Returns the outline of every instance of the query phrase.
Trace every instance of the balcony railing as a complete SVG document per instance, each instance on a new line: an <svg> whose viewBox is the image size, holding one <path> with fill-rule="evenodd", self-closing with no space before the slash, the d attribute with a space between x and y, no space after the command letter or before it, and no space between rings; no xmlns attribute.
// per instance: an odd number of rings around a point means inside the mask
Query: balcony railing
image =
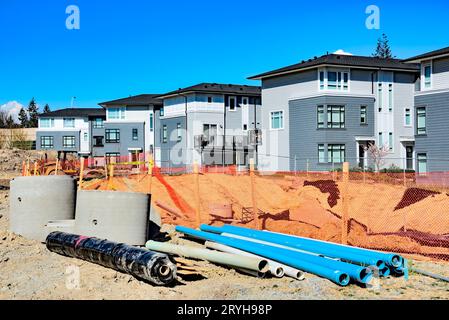
<svg viewBox="0 0 449 320"><path fill-rule="evenodd" d="M210 136L204 135L196 135L194 138L194 145L196 149L205 148L218 148L222 147L229 148L241 148L258 145L261 145L262 141L262 136L260 130L250 130L247 135L214 135Z"/></svg>

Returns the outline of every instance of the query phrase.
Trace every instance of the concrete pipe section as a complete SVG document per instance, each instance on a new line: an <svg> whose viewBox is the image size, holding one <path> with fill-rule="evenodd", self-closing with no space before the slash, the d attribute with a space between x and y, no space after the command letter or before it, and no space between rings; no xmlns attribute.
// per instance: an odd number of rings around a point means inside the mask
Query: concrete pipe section
<svg viewBox="0 0 449 320"><path fill-rule="evenodd" d="M48 235L46 226L49 221L74 219L75 209L76 185L76 181L72 178L68 176L31 176L29 177L19 177L12 180L10 184L10 231L30 239L45 242L46 236Z"/></svg>
<svg viewBox="0 0 449 320"><path fill-rule="evenodd" d="M75 233L85 236L101 238L116 242L141 246L145 245L147 238L150 208L150 195L141 193L120 192L112 191L79 191L77 196L75 230Z"/></svg>

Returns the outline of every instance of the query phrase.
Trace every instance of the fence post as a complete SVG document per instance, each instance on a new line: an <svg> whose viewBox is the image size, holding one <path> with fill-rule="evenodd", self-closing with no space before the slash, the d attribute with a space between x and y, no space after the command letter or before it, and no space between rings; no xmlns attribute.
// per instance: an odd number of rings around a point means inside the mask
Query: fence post
<svg viewBox="0 0 449 320"><path fill-rule="evenodd" d="M35 160L34 165L34 176L38 175L37 174L37 163Z"/></svg>
<svg viewBox="0 0 449 320"><path fill-rule="evenodd" d="M149 156L148 167L149 185L149 194L151 194L152 189L152 185L153 167L154 165L153 156L151 153Z"/></svg>
<svg viewBox="0 0 449 320"><path fill-rule="evenodd" d="M255 186L255 165L254 158L250 158L250 174L251 190L251 194L253 210L254 225L256 230L260 230L258 211L256 199Z"/></svg>
<svg viewBox="0 0 449 320"><path fill-rule="evenodd" d="M406 174L406 169L407 163L406 161L408 160L404 159L403 168L403 179L404 187L407 187Z"/></svg>
<svg viewBox="0 0 449 320"><path fill-rule="evenodd" d="M307 159L306 167L308 168L306 168L307 172L307 178L309 178L309 159Z"/></svg>
<svg viewBox="0 0 449 320"><path fill-rule="evenodd" d="M349 170L349 164L350 163L346 162L343 165L343 169L342 200L342 231L341 240L342 244L347 244L348 240L348 218L349 198L348 192Z"/></svg>
<svg viewBox="0 0 449 320"><path fill-rule="evenodd" d="M55 175L58 175L58 171L59 161L59 157L57 157L56 160L56 161Z"/></svg>
<svg viewBox="0 0 449 320"><path fill-rule="evenodd" d="M198 162L196 161L194 161L193 166L194 178L195 182L195 197L196 207L195 205L196 213L196 221L198 226L198 228L201 224L200 207L200 203L199 184L199 169Z"/></svg>
<svg viewBox="0 0 449 320"><path fill-rule="evenodd" d="M85 164L84 157L80 157L80 169L79 180L79 184L78 189L81 190L82 190L83 177L84 173L84 166Z"/></svg>
<svg viewBox="0 0 449 320"><path fill-rule="evenodd" d="M107 159L105 155L104 158L104 164L105 178L108 179L108 170Z"/></svg>
<svg viewBox="0 0 449 320"><path fill-rule="evenodd" d="M294 160L294 167L295 177L297 174L297 156L295 153Z"/></svg>

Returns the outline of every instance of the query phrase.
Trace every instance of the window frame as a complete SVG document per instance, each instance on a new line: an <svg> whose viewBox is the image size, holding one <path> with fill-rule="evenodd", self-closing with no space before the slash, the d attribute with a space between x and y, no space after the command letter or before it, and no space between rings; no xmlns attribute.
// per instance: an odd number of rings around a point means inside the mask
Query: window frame
<svg viewBox="0 0 449 320"><path fill-rule="evenodd" d="M54 124L55 120L54 118L41 118L39 122L39 127L42 128L54 128ZM49 123L49 126L42 126L44 120L45 123L48 119Z"/></svg>
<svg viewBox="0 0 449 320"><path fill-rule="evenodd" d="M105 137L103 136L93 136L93 142L94 140L93 147L104 147L104 141ZM97 144L98 140L98 138L101 138L101 144Z"/></svg>
<svg viewBox="0 0 449 320"><path fill-rule="evenodd" d="M228 108L230 112L236 112L237 110L237 97L235 96L228 96ZM233 108L231 108L231 100L234 100L234 104Z"/></svg>
<svg viewBox="0 0 449 320"><path fill-rule="evenodd" d="M150 132L153 132L154 130L154 112L150 112L150 117L149 122L150 122L149 124Z"/></svg>
<svg viewBox="0 0 449 320"><path fill-rule="evenodd" d="M41 136L40 139L41 148L44 149L53 149L54 147L54 136ZM50 141L52 142L49 144L48 145L43 143L45 139L46 141L48 137L49 142Z"/></svg>
<svg viewBox="0 0 449 320"><path fill-rule="evenodd" d="M177 142L183 141L182 140L182 136L181 132L182 126L181 128L181 123L177 123L176 129L177 131Z"/></svg>
<svg viewBox="0 0 449 320"><path fill-rule="evenodd" d="M329 129L345 129L346 127L346 106L344 105L326 105L327 125L326 127ZM335 108L339 108L339 114L340 120L339 125L338 127L334 127L334 123L333 118L334 113L333 110ZM343 121L341 121L341 117L343 114ZM329 117L330 114L330 119Z"/></svg>
<svg viewBox="0 0 449 320"><path fill-rule="evenodd" d="M114 129L110 128L105 130L105 143L120 143L120 129ZM110 140L110 136L112 132L114 132L116 136L116 139L112 140L111 138Z"/></svg>
<svg viewBox="0 0 449 320"><path fill-rule="evenodd" d="M416 108L416 135L421 136L426 135L427 133L427 109L425 106L421 106ZM419 112L420 110L424 110L424 127L421 127L419 126L420 114ZM420 132L420 128L421 129L424 128L424 132Z"/></svg>
<svg viewBox="0 0 449 320"><path fill-rule="evenodd" d="M326 110L325 105L317 105L316 111L317 113L317 129L325 129L326 127ZM320 122L320 114L322 117L322 122Z"/></svg>
<svg viewBox="0 0 449 320"><path fill-rule="evenodd" d="M139 139L138 129L136 128L132 128L132 141L138 141Z"/></svg>
<svg viewBox="0 0 449 320"><path fill-rule="evenodd" d="M388 87L388 99L389 107L388 105L389 111L389 112L393 112L394 104L394 87L392 83L390 83Z"/></svg>
<svg viewBox="0 0 449 320"><path fill-rule="evenodd" d="M318 163L320 164L324 164L329 163L326 160L326 154L325 152L326 148L325 144L320 143L319 145L318 143ZM320 151L322 151L322 159L320 156Z"/></svg>
<svg viewBox="0 0 449 320"><path fill-rule="evenodd" d="M366 105L362 105L361 107L360 105L360 124L363 125L368 125L368 107Z"/></svg>
<svg viewBox="0 0 449 320"><path fill-rule="evenodd" d="M62 139L62 146L63 148L67 148L71 149L76 148L76 137L74 136L63 136ZM70 141L73 141L73 143L67 144L67 140L70 139Z"/></svg>
<svg viewBox="0 0 449 320"><path fill-rule="evenodd" d="M275 110L270 112L270 129L271 131L275 131L284 130L284 110ZM280 127L278 128L273 128L273 114L276 114L274 113L279 113L281 117L280 120Z"/></svg>
<svg viewBox="0 0 449 320"><path fill-rule="evenodd" d="M162 133L161 135L162 143L168 143L168 127L167 125L163 125L162 128Z"/></svg>
<svg viewBox="0 0 449 320"><path fill-rule="evenodd" d="M93 128L96 129L103 129L104 127L104 119L99 117L95 117L97 118L94 118L93 123ZM98 120L101 120L101 125L98 125Z"/></svg>
<svg viewBox="0 0 449 320"><path fill-rule="evenodd" d="M422 68L421 72L422 76L422 90L432 90L433 86L433 61L429 61L427 62L422 64ZM427 88L426 69L429 68L430 70L429 85Z"/></svg>
<svg viewBox="0 0 449 320"><path fill-rule="evenodd" d="M111 108L107 108L107 120L125 120L126 118L126 107L109 107ZM116 119L115 117L111 117L111 114L110 114L112 110L117 110L118 112L118 116Z"/></svg>
<svg viewBox="0 0 449 320"><path fill-rule="evenodd" d="M333 164L341 164L345 162L346 160L346 145L344 144L334 144L332 143L327 145L328 155L328 163ZM335 150L332 148L336 146L339 146L339 150L338 151L340 152L341 162L335 162L334 159L334 155L333 151ZM341 157L341 152L343 152L343 157Z"/></svg>
<svg viewBox="0 0 449 320"><path fill-rule="evenodd" d="M76 121L74 117L64 117L63 120L63 128L75 128L75 121ZM73 121L73 125L68 126L67 123L68 119L69 120Z"/></svg>
<svg viewBox="0 0 449 320"><path fill-rule="evenodd" d="M351 73L350 69L326 68L319 68L317 77L318 91L324 91L337 92L335 91L344 92L350 92ZM329 78L329 73L335 73L335 86L330 87L329 84L330 83Z"/></svg>
<svg viewBox="0 0 449 320"><path fill-rule="evenodd" d="M378 111L381 112L383 111L383 83L381 82L378 83L378 88L377 101Z"/></svg>
<svg viewBox="0 0 449 320"><path fill-rule="evenodd" d="M417 161L417 171L419 176L426 176L428 173L428 160L427 153L417 153L416 157ZM420 169L421 158L424 157L425 168L425 172L422 172Z"/></svg>
<svg viewBox="0 0 449 320"><path fill-rule="evenodd" d="M407 127L412 127L413 123L412 114L412 108L408 107L407 107L405 108L404 109L404 126ZM409 115L409 119L410 121L408 125L407 123L407 113ZM408 109L408 113L407 111Z"/></svg>
<svg viewBox="0 0 449 320"><path fill-rule="evenodd" d="M389 140L388 141L389 150L390 152L394 152L394 136L393 132L389 132L388 137Z"/></svg>

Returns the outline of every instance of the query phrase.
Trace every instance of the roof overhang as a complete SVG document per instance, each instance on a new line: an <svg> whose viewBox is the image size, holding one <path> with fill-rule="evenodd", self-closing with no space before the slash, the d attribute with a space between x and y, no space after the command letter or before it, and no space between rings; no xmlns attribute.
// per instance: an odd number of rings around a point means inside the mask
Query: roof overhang
<svg viewBox="0 0 449 320"><path fill-rule="evenodd" d="M411 136L401 136L400 139L401 144L403 142L415 142L415 138Z"/></svg>
<svg viewBox="0 0 449 320"><path fill-rule="evenodd" d="M184 96L192 94L205 94L230 95L234 95L253 96L257 97L261 96L261 93L257 93L239 92L231 92L213 91L215 90L208 91L194 90L190 90L192 91L179 92L167 93L169 94L159 96L156 98L161 99L165 99L180 96Z"/></svg>
<svg viewBox="0 0 449 320"><path fill-rule="evenodd" d="M376 138L375 137L365 136L356 136L355 139L358 142L372 141L376 141Z"/></svg>
<svg viewBox="0 0 449 320"><path fill-rule="evenodd" d="M423 56L413 57L409 59L404 60L405 62L410 63L420 63L423 61L432 60L442 58L449 57L449 52L447 53L437 55L429 56Z"/></svg>

